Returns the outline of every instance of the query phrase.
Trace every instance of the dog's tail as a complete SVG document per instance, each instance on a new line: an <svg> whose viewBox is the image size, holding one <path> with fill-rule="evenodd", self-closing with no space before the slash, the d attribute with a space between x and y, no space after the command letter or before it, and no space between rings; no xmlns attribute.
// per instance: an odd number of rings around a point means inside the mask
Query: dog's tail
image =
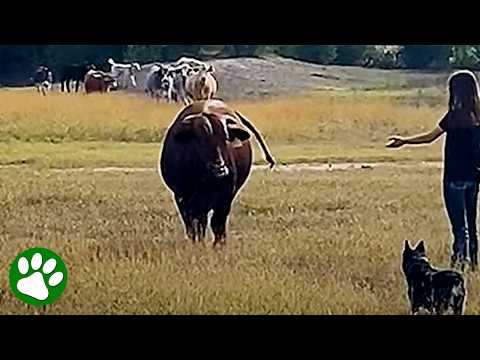
<svg viewBox="0 0 480 360"><path fill-rule="evenodd" d="M116 65L115 61L111 58L109 58L107 62L111 65L113 66Z"/></svg>

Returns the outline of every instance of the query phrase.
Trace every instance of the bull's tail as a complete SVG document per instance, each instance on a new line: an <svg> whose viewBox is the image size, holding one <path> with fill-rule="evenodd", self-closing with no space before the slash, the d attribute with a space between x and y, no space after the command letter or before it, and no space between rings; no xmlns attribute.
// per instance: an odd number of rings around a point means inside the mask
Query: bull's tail
<svg viewBox="0 0 480 360"><path fill-rule="evenodd" d="M244 126L248 128L254 135L259 143L264 153L265 157L267 161L270 165L270 169L274 168L276 164L275 160L271 154L264 140L253 124L247 119L237 111L236 114L239 118Z"/></svg>

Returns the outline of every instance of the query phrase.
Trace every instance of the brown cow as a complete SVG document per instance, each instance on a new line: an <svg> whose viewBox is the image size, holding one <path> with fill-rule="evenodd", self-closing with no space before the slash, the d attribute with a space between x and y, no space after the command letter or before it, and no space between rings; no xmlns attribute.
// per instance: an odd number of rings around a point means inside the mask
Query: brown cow
<svg viewBox="0 0 480 360"><path fill-rule="evenodd" d="M218 90L218 85L217 81L213 75L214 71L215 71L212 65L207 69L200 69L187 77L185 85L186 94L191 100L196 101L210 100L214 98Z"/></svg>
<svg viewBox="0 0 480 360"><path fill-rule="evenodd" d="M105 93L110 91L112 87L116 87L116 82L115 78L110 75L100 71L94 71L92 70L87 73L85 77L85 89L87 94L96 92Z"/></svg>
<svg viewBox="0 0 480 360"><path fill-rule="evenodd" d="M261 136L250 122L240 114L229 109L224 102L217 100L195 102L188 106L179 114L167 133L160 159L159 171L168 188L172 191L186 230L187 236L194 242L204 242L208 220L208 214L212 211L211 227L214 234L214 246L220 244L225 245L227 232L226 227L233 200L247 180L252 168L252 149L250 141L251 136L247 129L251 130L259 141L272 168L275 162Z"/></svg>

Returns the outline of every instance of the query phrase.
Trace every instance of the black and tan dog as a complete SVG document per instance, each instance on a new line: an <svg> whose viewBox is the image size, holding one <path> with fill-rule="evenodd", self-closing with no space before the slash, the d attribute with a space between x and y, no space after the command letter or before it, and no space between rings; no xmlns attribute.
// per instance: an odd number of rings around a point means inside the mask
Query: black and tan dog
<svg viewBox="0 0 480 360"><path fill-rule="evenodd" d="M402 268L405 275L408 286L408 297L410 301L412 314L417 314L421 308L433 314L441 315L446 313L450 310L456 315L462 315L467 295L464 278L461 274L455 271L441 271L436 269L431 266L427 257L424 242L420 242L414 250L406 240L403 255Z"/></svg>

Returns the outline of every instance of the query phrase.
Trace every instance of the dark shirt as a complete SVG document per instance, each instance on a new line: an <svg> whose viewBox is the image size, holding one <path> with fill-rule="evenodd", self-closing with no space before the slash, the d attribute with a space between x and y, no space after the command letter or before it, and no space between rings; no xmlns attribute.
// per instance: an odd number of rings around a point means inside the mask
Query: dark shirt
<svg viewBox="0 0 480 360"><path fill-rule="evenodd" d="M446 132L445 150L444 157L444 181L450 182L459 181L480 181L480 126L476 125L476 121L472 120L472 115L462 110L457 110L448 112L439 124L440 128Z"/></svg>

